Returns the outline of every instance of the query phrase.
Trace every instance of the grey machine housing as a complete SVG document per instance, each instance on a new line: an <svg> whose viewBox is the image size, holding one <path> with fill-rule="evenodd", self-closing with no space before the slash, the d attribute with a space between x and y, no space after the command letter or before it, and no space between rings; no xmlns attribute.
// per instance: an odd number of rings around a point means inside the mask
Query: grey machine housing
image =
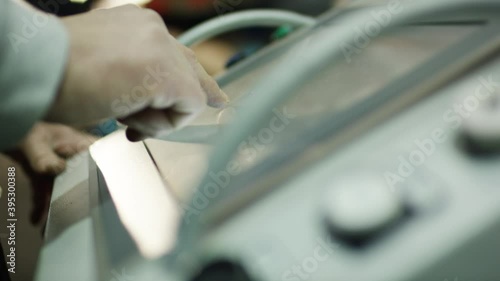
<svg viewBox="0 0 500 281"><path fill-rule="evenodd" d="M390 2L342 8L322 15L315 26L300 30L234 67L217 80L233 101L235 116L229 125L219 126L220 111L208 109L193 126L217 124L218 136L205 143L186 140L180 150L173 141L147 141L122 154L102 152L117 144L102 144L99 156L88 157L80 167L68 172L57 183L47 230L49 242L41 256L37 280L111 280L119 280L117 273L126 270L129 280L290 280L408 281L413 280L500 280L500 153L500 107L498 102L500 74L500 29L498 24L500 5L499 1L438 1L420 1L416 3L401 1L399 13L391 13L388 23L378 22L380 32L366 33L366 24L388 9ZM157 177L182 209L174 248L160 258L146 259L140 250L140 243L123 221L125 215L110 180L113 176L127 178L128 174L109 175L100 165L103 157L125 169L144 171L144 177ZM63 211L54 209L54 203L76 184L75 176L81 178L89 200L88 216L81 225L57 225ZM87 246L72 258L76 265L54 277L52 264L68 246L84 240ZM197 154L206 165L198 170L182 167L183 173L167 173L173 167L183 165L182 156ZM284 108L290 119L284 130L273 130L269 124ZM187 188L181 185L185 177L194 177L196 183ZM231 161L241 164L237 172L230 173L227 166ZM78 226L81 230L63 238L62 231ZM207 187L219 183L216 196L211 197ZM133 208L149 205L138 197ZM250 145L250 137L255 137L258 147ZM126 161L133 154L142 161ZM200 207L201 197L209 201ZM273 138L263 138L269 130ZM181 152L171 155L172 147ZM150 186L140 186L146 192Z"/></svg>

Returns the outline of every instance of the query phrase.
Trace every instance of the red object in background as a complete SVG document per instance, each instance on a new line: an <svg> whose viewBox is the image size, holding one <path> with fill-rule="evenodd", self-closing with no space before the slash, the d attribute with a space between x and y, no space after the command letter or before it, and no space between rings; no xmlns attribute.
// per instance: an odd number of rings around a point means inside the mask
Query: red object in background
<svg viewBox="0 0 500 281"><path fill-rule="evenodd" d="M149 8L154 10L162 15L194 17L198 16L201 14L205 14L211 10L209 9L213 9L213 0L153 0L146 6Z"/></svg>
<svg viewBox="0 0 500 281"><path fill-rule="evenodd" d="M187 0L187 1L189 4L189 6L195 9L204 9L211 4L212 1L210 0Z"/></svg>
<svg viewBox="0 0 500 281"><path fill-rule="evenodd" d="M166 15L168 13L169 9L169 1L167 0L154 0L152 1L145 6L157 12L162 15Z"/></svg>

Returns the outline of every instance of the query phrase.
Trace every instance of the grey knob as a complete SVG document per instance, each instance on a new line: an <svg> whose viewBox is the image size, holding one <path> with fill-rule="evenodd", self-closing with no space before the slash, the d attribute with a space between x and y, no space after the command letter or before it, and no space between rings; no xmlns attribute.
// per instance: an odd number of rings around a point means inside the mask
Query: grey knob
<svg viewBox="0 0 500 281"><path fill-rule="evenodd" d="M465 119L463 124L464 128L464 132L471 144L476 148L484 150L500 150L500 95L494 94L487 99L480 102L476 110L471 113L470 117Z"/></svg>
<svg viewBox="0 0 500 281"><path fill-rule="evenodd" d="M327 222L330 228L342 234L357 237L368 235L378 231L384 228L398 219L403 213L403 201L399 193L389 187L381 175L375 175L367 173L361 173L343 179L332 182L327 191L324 200L324 210Z"/></svg>

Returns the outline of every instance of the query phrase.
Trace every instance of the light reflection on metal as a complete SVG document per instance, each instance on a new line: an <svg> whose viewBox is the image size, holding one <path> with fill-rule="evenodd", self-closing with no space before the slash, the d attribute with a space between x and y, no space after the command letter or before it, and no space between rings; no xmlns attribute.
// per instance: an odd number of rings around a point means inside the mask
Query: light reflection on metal
<svg viewBox="0 0 500 281"><path fill-rule="evenodd" d="M152 0L99 0L101 1L96 1L96 2L93 6L93 8L98 9L106 9L115 7L128 4L133 4L138 6L143 7L148 4ZM72 0L75 1L88 1L86 0Z"/></svg>
<svg viewBox="0 0 500 281"><path fill-rule="evenodd" d="M108 189L121 221L133 239L142 255L147 258L157 258L169 252L175 244L180 215L176 200L169 192L157 170L143 143L132 143L127 140L122 130L105 138L94 144L90 150L92 157L104 176Z"/></svg>
<svg viewBox="0 0 500 281"><path fill-rule="evenodd" d="M70 0L71 3L83 4L84 3L88 1L89 0Z"/></svg>

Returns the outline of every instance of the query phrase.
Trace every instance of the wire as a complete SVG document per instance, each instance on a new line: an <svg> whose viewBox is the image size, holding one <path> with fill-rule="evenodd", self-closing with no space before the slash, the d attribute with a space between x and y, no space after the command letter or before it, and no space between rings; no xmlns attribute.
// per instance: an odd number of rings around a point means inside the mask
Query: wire
<svg viewBox="0 0 500 281"><path fill-rule="evenodd" d="M258 131L263 123L268 121L272 117L273 109L281 105L304 84L342 56L345 50L341 46L356 46L356 37L354 31L364 27L369 20L373 19L374 6L370 8L354 11L347 17L339 18L334 26L325 26L325 30L320 31L313 36L313 40L306 40L304 48L299 47L298 52L289 54L290 59L286 59L268 75L257 84L252 91L252 98L247 100L248 104L240 113L225 135L225 137L214 150L208 166L210 170L214 172L223 171L244 139ZM472 2L468 0L430 0L412 1L401 1L402 9L398 13L392 14L390 21L384 26L380 26L379 35L394 27L414 22L431 15L435 18L446 16L460 16L473 14L482 15L500 11L500 2L480 0ZM197 248L197 242L202 234L205 226L203 222L203 212L197 222L182 225L180 235L179 247L185 252L191 252ZM213 182L208 172L194 194L203 192L203 188ZM208 212L211 206L217 204L219 198L223 197L220 193L217 198L213 198L204 212ZM231 186L220 190L228 192ZM331 34L335 34L334 38Z"/></svg>
<svg viewBox="0 0 500 281"><path fill-rule="evenodd" d="M249 27L278 27L286 24L298 27L313 26L316 22L315 18L301 15L296 13L278 10L266 9L255 10L238 12L233 13L210 20L194 27L180 36L178 39L181 43L187 46L191 46L224 33L231 31Z"/></svg>

